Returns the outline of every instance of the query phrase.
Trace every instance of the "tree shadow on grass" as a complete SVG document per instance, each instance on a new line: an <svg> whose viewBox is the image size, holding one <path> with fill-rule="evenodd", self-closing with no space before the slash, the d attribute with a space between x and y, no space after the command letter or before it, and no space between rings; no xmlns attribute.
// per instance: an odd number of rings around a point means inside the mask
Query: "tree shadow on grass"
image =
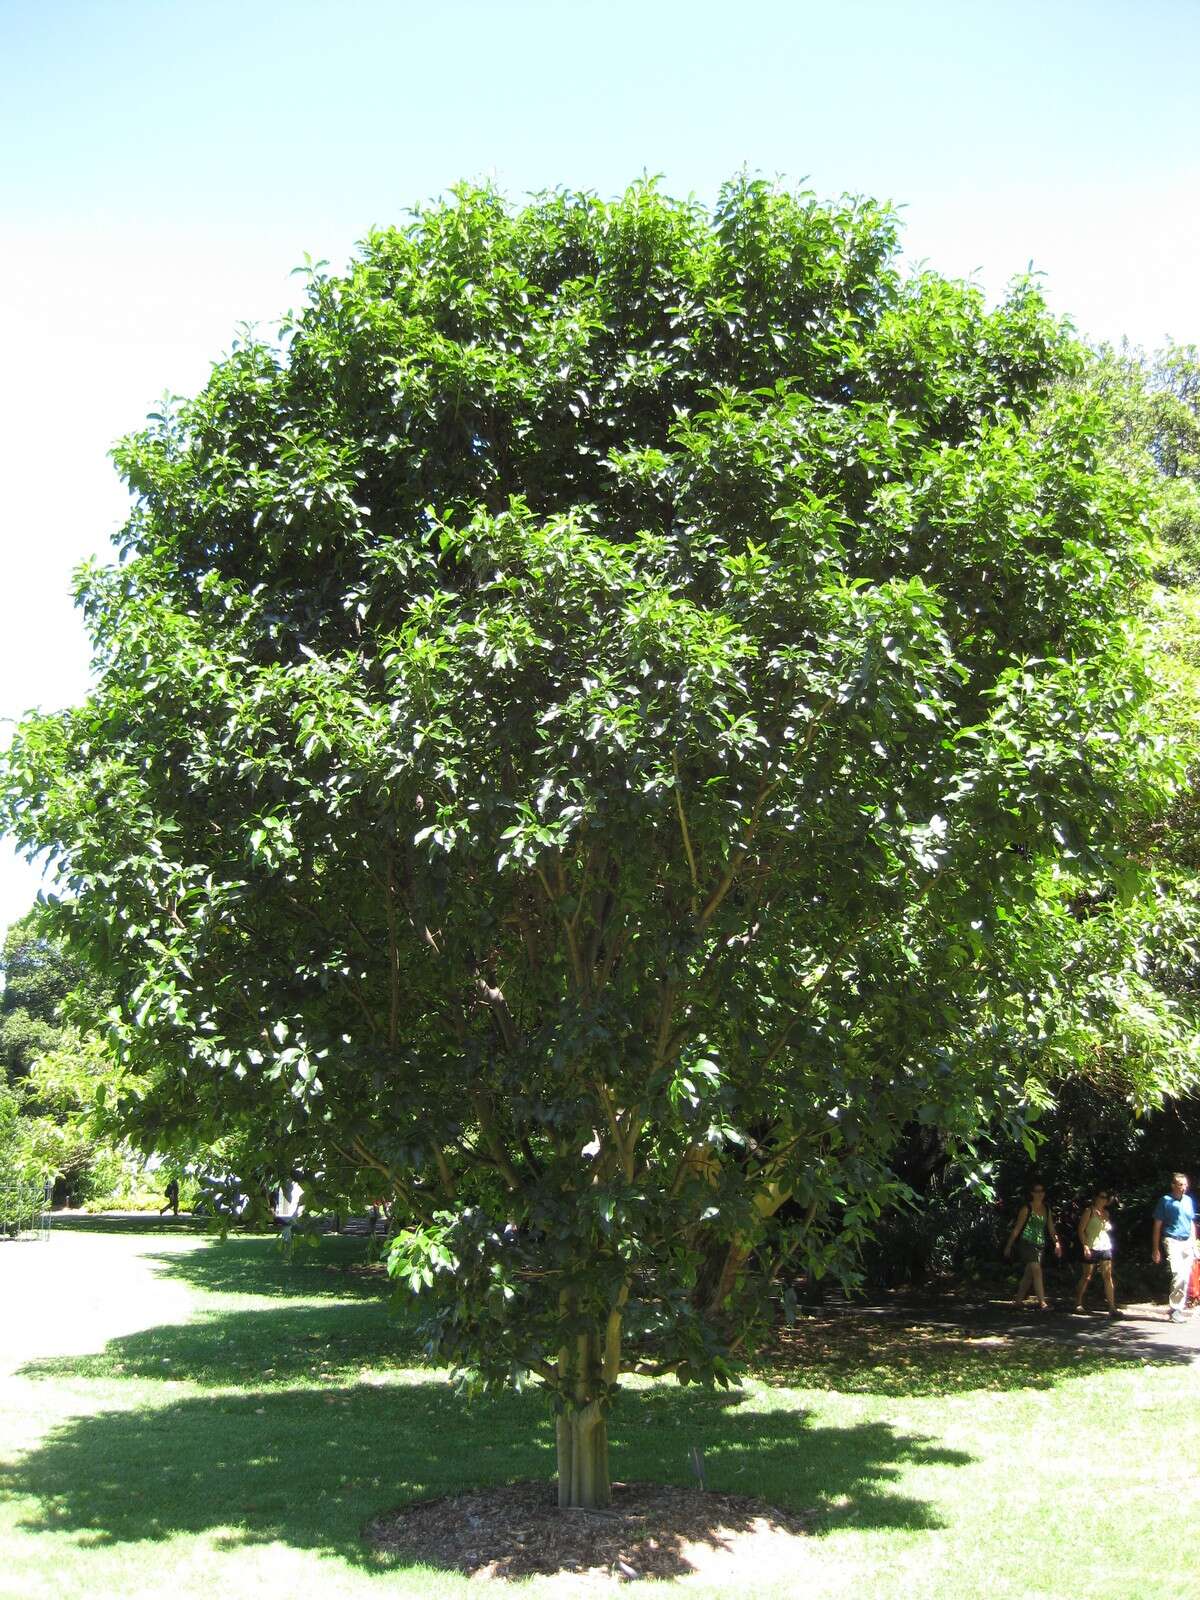
<svg viewBox="0 0 1200 1600"><path fill-rule="evenodd" d="M181 1399L156 1408L79 1418L56 1429L36 1450L0 1474L0 1494L33 1497L22 1525L38 1531L70 1532L100 1546L218 1530L229 1545L281 1541L298 1547L331 1549L350 1561L373 1562L360 1537L364 1521L401 1501L435 1498L481 1484L551 1476L553 1465L550 1419L543 1406L465 1407L437 1381L376 1389L320 1389ZM888 1486L909 1465L962 1465L968 1459L877 1423L829 1429L808 1425L801 1415L726 1413L717 1432L708 1420L707 1478L711 1488L753 1495L810 1512L818 1526L920 1529L942 1525L926 1503ZM681 1455L641 1428L628 1428L614 1442L614 1467L622 1478L681 1482ZM732 1476L740 1457L750 1470Z"/></svg>
<svg viewBox="0 0 1200 1600"><path fill-rule="evenodd" d="M27 1368L54 1375L151 1377L181 1375L209 1384L253 1383L265 1375L281 1381L322 1378L375 1363L420 1362L421 1348L404 1305L360 1238L328 1237L288 1258L275 1239L262 1237L215 1240L205 1248L146 1255L159 1274L211 1294L245 1294L278 1301L278 1310L221 1314L202 1322L152 1330L114 1341L100 1354ZM1113 1326L1096 1317L1084 1325L1060 1317L1028 1328L987 1307L940 1315L858 1305L801 1319L792 1330L778 1330L771 1346L751 1363L756 1378L775 1387L808 1388L895 1398L913 1398L987 1390L1049 1389L1065 1379L1125 1368L1185 1363L1189 1355L1160 1344L1132 1318ZM326 1313L297 1303L306 1300L330 1300Z"/></svg>
<svg viewBox="0 0 1200 1600"><path fill-rule="evenodd" d="M60 1216L51 1213L50 1234L85 1234L158 1236L183 1234L202 1235L215 1233L213 1221L207 1218L184 1215L177 1217L148 1213L136 1216L80 1215Z"/></svg>
<svg viewBox="0 0 1200 1600"><path fill-rule="evenodd" d="M206 1241L208 1247L156 1254L148 1247L143 1258L156 1264L159 1276L181 1280L203 1291L278 1296L290 1298L324 1296L386 1297L393 1288L380 1261L372 1254L372 1242L368 1237L328 1234L299 1237L289 1250L280 1234L231 1233L222 1238L211 1219L144 1219L99 1217L74 1219L61 1226L62 1231L79 1234L145 1236L149 1247L154 1240L183 1235Z"/></svg>
<svg viewBox="0 0 1200 1600"><path fill-rule="evenodd" d="M99 1354L32 1363L27 1375L103 1378L187 1378L198 1383L224 1386L274 1382L321 1381L372 1366L421 1363L421 1345L388 1280L370 1266L362 1239L330 1239L290 1261L270 1238L215 1241L208 1248L148 1256L160 1274L214 1294L242 1292L278 1302L269 1310L219 1312L192 1323L156 1328L111 1341ZM800 1320L794 1329L778 1331L771 1347L752 1362L755 1376L769 1385L906 1399L987 1390L1049 1389L1066 1379L1151 1364L1178 1364L1188 1355L1155 1343L1133 1322L1080 1326L1061 1319L1030 1330L982 1313L971 1320L920 1318L860 1307ZM303 1300L331 1302L307 1307Z"/></svg>
<svg viewBox="0 0 1200 1600"><path fill-rule="evenodd" d="M551 1411L540 1394L508 1395L467 1405L438 1374L338 1379L311 1366L310 1342L349 1367L365 1353L379 1360L377 1308L351 1306L234 1313L179 1327L164 1327L114 1340L101 1356L32 1363L26 1376L177 1378L222 1385L262 1381L255 1392L175 1395L164 1387L163 1402L128 1410L111 1410L66 1421L0 1476L0 1496L27 1496L24 1526L106 1545L215 1531L231 1546L272 1541L333 1552L356 1564L411 1565L415 1557L369 1549L362 1539L363 1524L399 1503L435 1498L478 1486L554 1476ZM929 1504L895 1487L913 1467L962 1465L970 1458L875 1422L842 1428L817 1426L797 1411L714 1404L712 1395L660 1385L621 1397L612 1424L613 1472L621 1480L688 1484L690 1447L703 1449L709 1489L760 1497L787 1510L804 1511L814 1525L917 1529L941 1526ZM713 1501L712 1528L729 1521Z"/></svg>
<svg viewBox="0 0 1200 1600"><path fill-rule="evenodd" d="M1154 1343L1125 1327L1105 1331L1104 1344L1073 1336L1053 1337L987 1322L979 1325L891 1320L860 1312L800 1321L794 1329L777 1331L772 1346L753 1363L756 1377L772 1385L901 1398L911 1398L985 1390L1051 1389L1065 1379L1145 1366L1186 1364L1189 1356Z"/></svg>
<svg viewBox="0 0 1200 1600"><path fill-rule="evenodd" d="M147 1254L146 1259L155 1263L158 1276L183 1281L204 1292L297 1298L335 1297L386 1300L393 1288L383 1269L371 1260L367 1239L321 1235L313 1247L297 1244L289 1254L278 1237L232 1237L214 1238L208 1248L177 1253Z"/></svg>
<svg viewBox="0 0 1200 1600"><path fill-rule="evenodd" d="M419 1364L422 1355L415 1337L390 1311L385 1301L376 1300L337 1305L303 1305L209 1315L188 1323L164 1325L115 1338L97 1353L38 1359L24 1364L19 1373L24 1377L105 1380L181 1380L208 1387L276 1386L282 1384L357 1379L364 1370Z"/></svg>

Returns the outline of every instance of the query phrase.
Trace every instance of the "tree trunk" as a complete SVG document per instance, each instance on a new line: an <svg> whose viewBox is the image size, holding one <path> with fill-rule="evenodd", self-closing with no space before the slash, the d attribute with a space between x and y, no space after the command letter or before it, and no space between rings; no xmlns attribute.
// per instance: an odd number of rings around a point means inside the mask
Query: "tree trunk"
<svg viewBox="0 0 1200 1600"><path fill-rule="evenodd" d="M734 1241L728 1247L707 1307L709 1317L719 1317L723 1309L726 1298L732 1293L738 1277L750 1256L750 1248L739 1241Z"/></svg>
<svg viewBox="0 0 1200 1600"><path fill-rule="evenodd" d="M572 1407L557 1417L558 1503L561 1508L603 1509L611 1502L608 1451L607 1420L598 1402L594 1400L582 1408Z"/></svg>
<svg viewBox="0 0 1200 1600"><path fill-rule="evenodd" d="M747 1239L737 1238L729 1244L706 1307L708 1316L720 1317L726 1299L733 1291L739 1276L752 1254L752 1245ZM791 1191L772 1182L753 1196L753 1205L761 1218L770 1218L790 1196Z"/></svg>
<svg viewBox="0 0 1200 1600"><path fill-rule="evenodd" d="M623 1286L604 1326L573 1334L560 1350L558 1368L560 1378L559 1399L560 1409L556 1422L558 1470L558 1503L561 1508L603 1509L611 1503L607 1425L607 1406L618 1377L622 1311L628 1295L628 1284ZM562 1305L568 1317L577 1305L573 1295L563 1295Z"/></svg>

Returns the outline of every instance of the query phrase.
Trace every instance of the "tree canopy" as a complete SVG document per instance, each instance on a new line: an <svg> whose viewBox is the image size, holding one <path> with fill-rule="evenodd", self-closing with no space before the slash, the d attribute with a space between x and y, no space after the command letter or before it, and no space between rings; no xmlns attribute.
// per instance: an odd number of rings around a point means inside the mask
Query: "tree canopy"
<svg viewBox="0 0 1200 1600"><path fill-rule="evenodd" d="M0 955L0 1086L4 1087L10 1161L32 1177L53 1181L57 1201L80 1200L96 1181L112 1180L123 1166L121 1154L100 1132L99 1108L113 1082L115 1066L100 1035L79 1025L74 1014L97 1018L108 1001L87 962L72 954L54 934L44 911L36 907L9 928Z"/></svg>
<svg viewBox="0 0 1200 1600"><path fill-rule="evenodd" d="M87 968L51 936L35 910L15 922L7 931L0 953L0 1071L10 1083L27 1077L38 1055L56 1044L63 1007L72 990L87 980Z"/></svg>
<svg viewBox="0 0 1200 1600"><path fill-rule="evenodd" d="M1142 492L1109 456L1101 403L1072 383L1080 353L1027 281L991 310L976 287L897 270L894 214L866 199L829 203L742 178L709 211L638 184L616 203L556 192L517 210L473 187L370 237L345 275L310 266L306 307L270 340L246 335L196 398L168 405L115 453L137 501L115 566L84 569L78 595L95 647L98 686L82 707L21 726L3 772L6 823L63 870L60 923L113 985L110 1038L138 1082L122 1113L143 1141L163 1149L235 1131L275 1169L394 1195L407 1221L392 1268L428 1300L430 1348L485 1384L541 1379L558 1404L560 1496L573 1505L607 1498L605 1416L624 1369L723 1381L757 1334L771 1278L797 1268L846 1273L879 1208L902 1192L888 1160L905 1125L935 1125L964 1150L985 1120L1019 1127L1054 1044L1130 999L1099 983L1072 988L1081 886L1119 870L1130 814L1165 783L1142 710L1148 681L1130 610L1145 569Z"/></svg>

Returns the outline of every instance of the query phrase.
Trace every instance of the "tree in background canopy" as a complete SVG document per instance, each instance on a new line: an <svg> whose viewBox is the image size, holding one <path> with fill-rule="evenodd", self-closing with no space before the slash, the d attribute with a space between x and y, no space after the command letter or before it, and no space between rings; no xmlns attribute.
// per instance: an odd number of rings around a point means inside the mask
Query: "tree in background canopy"
<svg viewBox="0 0 1200 1600"><path fill-rule="evenodd" d="M889 1160L904 1126L936 1126L963 1155L984 1123L1016 1129L1081 1030L1129 1002L1129 991L1063 981L1081 888L1118 870L1130 815L1167 782L1142 709L1148 682L1131 612L1144 572L1142 491L1110 463L1098 403L1064 385L1080 356L1028 281L990 312L977 288L897 271L895 216L870 200L829 204L742 178L708 211L639 183L616 203L556 192L514 212L492 190L464 188L400 228L373 232L344 277L309 267L307 304L271 344L247 335L194 400L172 403L116 452L137 502L114 567L84 569L77 594L94 643L98 686L80 709L25 721L6 760L4 816L28 849L49 851L64 876L58 921L114 990L109 1037L139 1085L120 1108L130 1132L163 1151L236 1132L274 1170L391 1193L408 1222L390 1264L428 1307L429 1350L484 1386L540 1379L557 1405L561 1503L596 1506L608 1500L607 1415L623 1371L726 1383L763 1325L772 1278L799 1270L848 1276L880 1210L904 1193ZM1142 1062L1149 1097L1178 1064Z"/></svg>
<svg viewBox="0 0 1200 1600"><path fill-rule="evenodd" d="M1113 425L1114 460L1149 487L1154 585L1145 608L1159 681L1148 714L1177 750L1183 777L1165 812L1135 817L1127 845L1142 867L1148 892L1128 900L1116 915L1145 921L1139 968L1150 993L1166 1001L1194 1041L1200 1011L1200 350L1172 343L1150 357L1127 347L1093 351L1080 378L1084 389L1102 399ZM1165 1173L1196 1166L1195 1130L1200 1114L1193 1072L1183 1080L1192 1091L1143 1117L1144 1106L1122 1095L1123 1073L1112 1057L1129 1043L1127 1033L1114 1031L1093 1054L1086 1070L1045 1120L1046 1145L1038 1157L1045 1172L1079 1190L1098 1181L1117 1187L1126 1201L1129 1223L1149 1232L1148 1209L1161 1191Z"/></svg>
<svg viewBox="0 0 1200 1600"><path fill-rule="evenodd" d="M1062 965L1080 1020L1090 1008L1091 1026L1048 1035L1047 1049L1066 1056L1071 1078L1046 1099L1018 1140L1002 1126L978 1142L979 1166L991 1183L968 1186L937 1128L911 1128L893 1163L923 1203L894 1212L877 1232L867 1269L871 1279L893 1283L996 1261L999 1241L1033 1172L1050 1185L1062 1219L1088 1202L1100 1183L1114 1195L1127 1256L1139 1236L1148 1241L1151 1211L1169 1172L1194 1168L1200 1112L1194 1063L1200 1027L1200 770L1200 351L1173 344L1151 356L1127 347L1091 350L1079 373L1065 380L1105 406L1113 463L1147 489L1152 573L1142 607L1157 681L1146 714L1175 750L1182 778L1166 811L1133 816L1125 847L1141 868L1135 883L1124 874L1073 888ZM1114 1003L1087 1008L1077 1004L1089 983L1105 989ZM1166 1078L1184 1092L1164 1100L1147 1093L1173 1058ZM998 1216L992 1202L998 1188L1008 1208Z"/></svg>
<svg viewBox="0 0 1200 1600"><path fill-rule="evenodd" d="M117 1181L127 1165L119 1148L100 1131L102 1104L113 1079L114 1063L100 1035L79 1025L74 1014L99 1016L107 1002L93 972L55 936L43 911L36 907L8 928L0 956L0 1082L6 1087L12 1150L19 1148L27 1171L53 1181L54 1204L77 1203L95 1189Z"/></svg>
<svg viewBox="0 0 1200 1600"><path fill-rule="evenodd" d="M86 981L88 968L53 938L34 909L9 927L0 950L0 1070L10 1084L27 1078L39 1056L57 1044L63 1004L74 989Z"/></svg>

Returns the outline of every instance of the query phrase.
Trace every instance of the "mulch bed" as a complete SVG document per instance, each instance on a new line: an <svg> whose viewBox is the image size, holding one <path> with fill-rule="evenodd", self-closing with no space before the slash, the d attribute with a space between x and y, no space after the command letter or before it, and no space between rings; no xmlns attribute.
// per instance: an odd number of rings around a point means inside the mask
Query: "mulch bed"
<svg viewBox="0 0 1200 1600"><path fill-rule="evenodd" d="M698 1574L743 1584L787 1574L795 1543L813 1527L815 1511L785 1512L754 1498L651 1483L614 1483L611 1509L601 1513L558 1509L554 1484L522 1482L406 1505L373 1520L363 1532L367 1541L381 1552L483 1579L513 1579L555 1574L563 1588L587 1586Z"/></svg>

